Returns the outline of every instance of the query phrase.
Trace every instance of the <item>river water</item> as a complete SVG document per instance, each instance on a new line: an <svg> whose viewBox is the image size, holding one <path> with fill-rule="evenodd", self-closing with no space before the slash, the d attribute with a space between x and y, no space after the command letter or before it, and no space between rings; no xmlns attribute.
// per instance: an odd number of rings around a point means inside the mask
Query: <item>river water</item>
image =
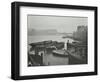
<svg viewBox="0 0 100 82"><path fill-rule="evenodd" d="M68 40L71 42L73 42L73 40L69 38L64 38L66 39L61 38L65 35L62 35L58 34L60 35L57 34L55 35L38 35L28 36L28 43L31 43L45 41L52 40L53 41L64 42Z"/></svg>

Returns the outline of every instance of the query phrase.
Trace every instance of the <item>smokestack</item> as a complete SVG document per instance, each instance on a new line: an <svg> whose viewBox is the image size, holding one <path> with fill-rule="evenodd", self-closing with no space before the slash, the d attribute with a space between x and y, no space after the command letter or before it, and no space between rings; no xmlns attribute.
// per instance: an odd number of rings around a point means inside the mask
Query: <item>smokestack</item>
<svg viewBox="0 0 100 82"><path fill-rule="evenodd" d="M64 48L66 51L67 49L67 41L65 39Z"/></svg>
<svg viewBox="0 0 100 82"><path fill-rule="evenodd" d="M67 50L67 43L69 43L69 40L65 40L64 47L65 50Z"/></svg>

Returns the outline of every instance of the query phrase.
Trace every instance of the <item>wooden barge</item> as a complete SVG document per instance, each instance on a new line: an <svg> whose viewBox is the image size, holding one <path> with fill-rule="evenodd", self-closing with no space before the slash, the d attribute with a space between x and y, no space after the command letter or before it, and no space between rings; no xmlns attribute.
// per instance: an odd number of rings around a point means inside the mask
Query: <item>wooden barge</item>
<svg viewBox="0 0 100 82"><path fill-rule="evenodd" d="M53 50L52 52L54 56L67 57L68 57L68 55L67 51L63 50Z"/></svg>

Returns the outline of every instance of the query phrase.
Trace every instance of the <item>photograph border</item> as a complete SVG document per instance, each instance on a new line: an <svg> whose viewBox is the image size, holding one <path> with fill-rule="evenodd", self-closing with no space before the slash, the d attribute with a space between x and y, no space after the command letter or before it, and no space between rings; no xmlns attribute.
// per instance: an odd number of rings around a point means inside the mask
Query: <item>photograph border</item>
<svg viewBox="0 0 100 82"><path fill-rule="evenodd" d="M97 11L98 11L96 6L88 6L72 5L68 5L56 4L40 3L23 2L12 2L11 7L11 78L15 80L19 80L32 79L50 78L66 77L79 76L97 75L97 66L98 68L97 63L98 60L97 55ZM94 72L88 72L72 73L68 73L54 74L38 75L21 76L20 75L20 8L21 6L32 7L38 7L51 8L66 9L73 9L88 10L93 10L94 12L94 18L95 16L94 21L94 56L95 54L94 59Z"/></svg>

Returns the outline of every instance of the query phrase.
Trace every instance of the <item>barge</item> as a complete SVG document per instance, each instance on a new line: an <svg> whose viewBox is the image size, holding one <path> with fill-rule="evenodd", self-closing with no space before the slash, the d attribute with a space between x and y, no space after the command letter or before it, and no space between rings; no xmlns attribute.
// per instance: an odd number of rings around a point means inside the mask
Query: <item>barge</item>
<svg viewBox="0 0 100 82"><path fill-rule="evenodd" d="M68 57L68 54L66 50L53 50L52 52L54 56L67 57Z"/></svg>

